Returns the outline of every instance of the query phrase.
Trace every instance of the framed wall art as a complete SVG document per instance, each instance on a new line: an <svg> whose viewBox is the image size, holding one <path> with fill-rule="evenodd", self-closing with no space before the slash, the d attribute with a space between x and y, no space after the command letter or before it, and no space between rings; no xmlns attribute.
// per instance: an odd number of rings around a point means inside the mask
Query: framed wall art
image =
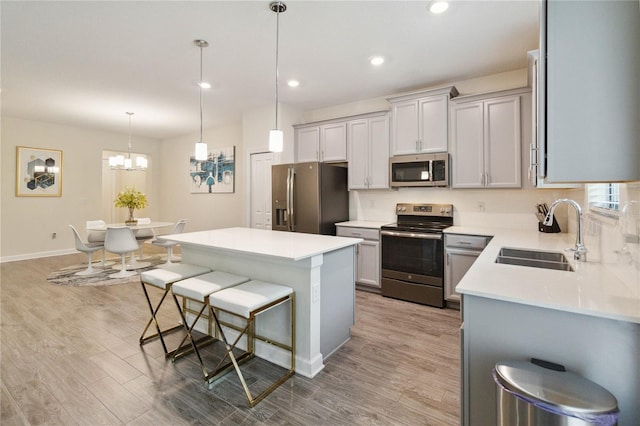
<svg viewBox="0 0 640 426"><path fill-rule="evenodd" d="M35 148L18 146L16 156L16 196L51 197L60 197L62 194L62 151L58 150Z"/></svg>
<svg viewBox="0 0 640 426"><path fill-rule="evenodd" d="M206 160L196 160L193 154L190 158L190 193L234 193L235 169L235 146L232 147L218 148L209 152Z"/></svg>

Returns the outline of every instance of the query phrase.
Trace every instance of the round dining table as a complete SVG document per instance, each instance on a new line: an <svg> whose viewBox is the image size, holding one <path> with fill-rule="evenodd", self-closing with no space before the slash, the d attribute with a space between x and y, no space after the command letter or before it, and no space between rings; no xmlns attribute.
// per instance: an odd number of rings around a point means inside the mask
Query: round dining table
<svg viewBox="0 0 640 426"><path fill-rule="evenodd" d="M116 228L127 227L131 229L135 236L141 230L158 229L174 225L174 222L152 221L151 222L132 225L128 225L124 223L108 223L102 226L94 227L86 227L87 231L107 231L108 228ZM147 267L152 263L149 262L144 262L136 260L135 256L135 252L131 252L129 260L126 265L127 270L139 269Z"/></svg>

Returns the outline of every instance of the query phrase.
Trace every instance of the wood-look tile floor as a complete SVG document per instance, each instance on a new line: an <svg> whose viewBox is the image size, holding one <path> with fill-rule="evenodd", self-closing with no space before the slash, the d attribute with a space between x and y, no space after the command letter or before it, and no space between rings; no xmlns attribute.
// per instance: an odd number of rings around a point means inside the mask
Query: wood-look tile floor
<svg viewBox="0 0 640 426"><path fill-rule="evenodd" d="M1 359L0 385L1 421L2 426L51 424L74 425L178 425L182 424L265 425L459 425L459 312L427 307L357 290L356 305L356 323L352 330L352 339L325 362L325 369L312 380L295 375L252 409L248 408L236 375L231 372L210 390L204 385L199 367L191 356L174 363L166 361L158 340L139 347L139 335L148 318L148 308L138 283L96 287L75 287L55 286L46 281L47 274L61 267L82 262L86 257L79 254L0 264ZM245 363L249 385L259 387L280 369L258 359ZM169 323L178 319L175 307L171 302L164 307L163 319ZM205 357L218 349L215 345L206 349ZM170 342L181 337L176 332Z"/></svg>

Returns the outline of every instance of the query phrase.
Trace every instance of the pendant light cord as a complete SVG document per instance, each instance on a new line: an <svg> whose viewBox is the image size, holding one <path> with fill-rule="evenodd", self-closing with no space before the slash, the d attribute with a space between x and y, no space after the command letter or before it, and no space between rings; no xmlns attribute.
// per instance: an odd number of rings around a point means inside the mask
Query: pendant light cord
<svg viewBox="0 0 640 426"><path fill-rule="evenodd" d="M202 94L203 72L203 46L201 43L200 48L200 78L199 83L200 109L200 141L202 144L203 136L202 138L203 130L203 105Z"/></svg>
<svg viewBox="0 0 640 426"><path fill-rule="evenodd" d="M278 4L276 12L277 18L276 43L276 50L275 73L275 129L278 129L278 125L279 93L278 79L279 51L279 25L280 5Z"/></svg>
<svg viewBox="0 0 640 426"><path fill-rule="evenodd" d="M131 116L135 113L131 112L126 112L127 115L128 113L129 119L129 128L128 147L128 158L131 159L131 150L132 146L131 139L132 138L131 133Z"/></svg>

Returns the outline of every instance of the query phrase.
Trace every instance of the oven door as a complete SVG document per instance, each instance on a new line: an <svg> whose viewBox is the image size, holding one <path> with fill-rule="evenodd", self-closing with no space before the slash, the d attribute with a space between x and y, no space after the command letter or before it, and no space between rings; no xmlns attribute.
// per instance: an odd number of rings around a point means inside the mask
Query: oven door
<svg viewBox="0 0 640 426"><path fill-rule="evenodd" d="M444 268L443 245L442 234L422 233L382 230L382 265L381 294L386 297L391 297L440 308L444 308L443 272Z"/></svg>
<svg viewBox="0 0 640 426"><path fill-rule="evenodd" d="M382 277L392 278L422 284L442 286L443 282L444 258L442 233L418 233L399 231L382 230Z"/></svg>

